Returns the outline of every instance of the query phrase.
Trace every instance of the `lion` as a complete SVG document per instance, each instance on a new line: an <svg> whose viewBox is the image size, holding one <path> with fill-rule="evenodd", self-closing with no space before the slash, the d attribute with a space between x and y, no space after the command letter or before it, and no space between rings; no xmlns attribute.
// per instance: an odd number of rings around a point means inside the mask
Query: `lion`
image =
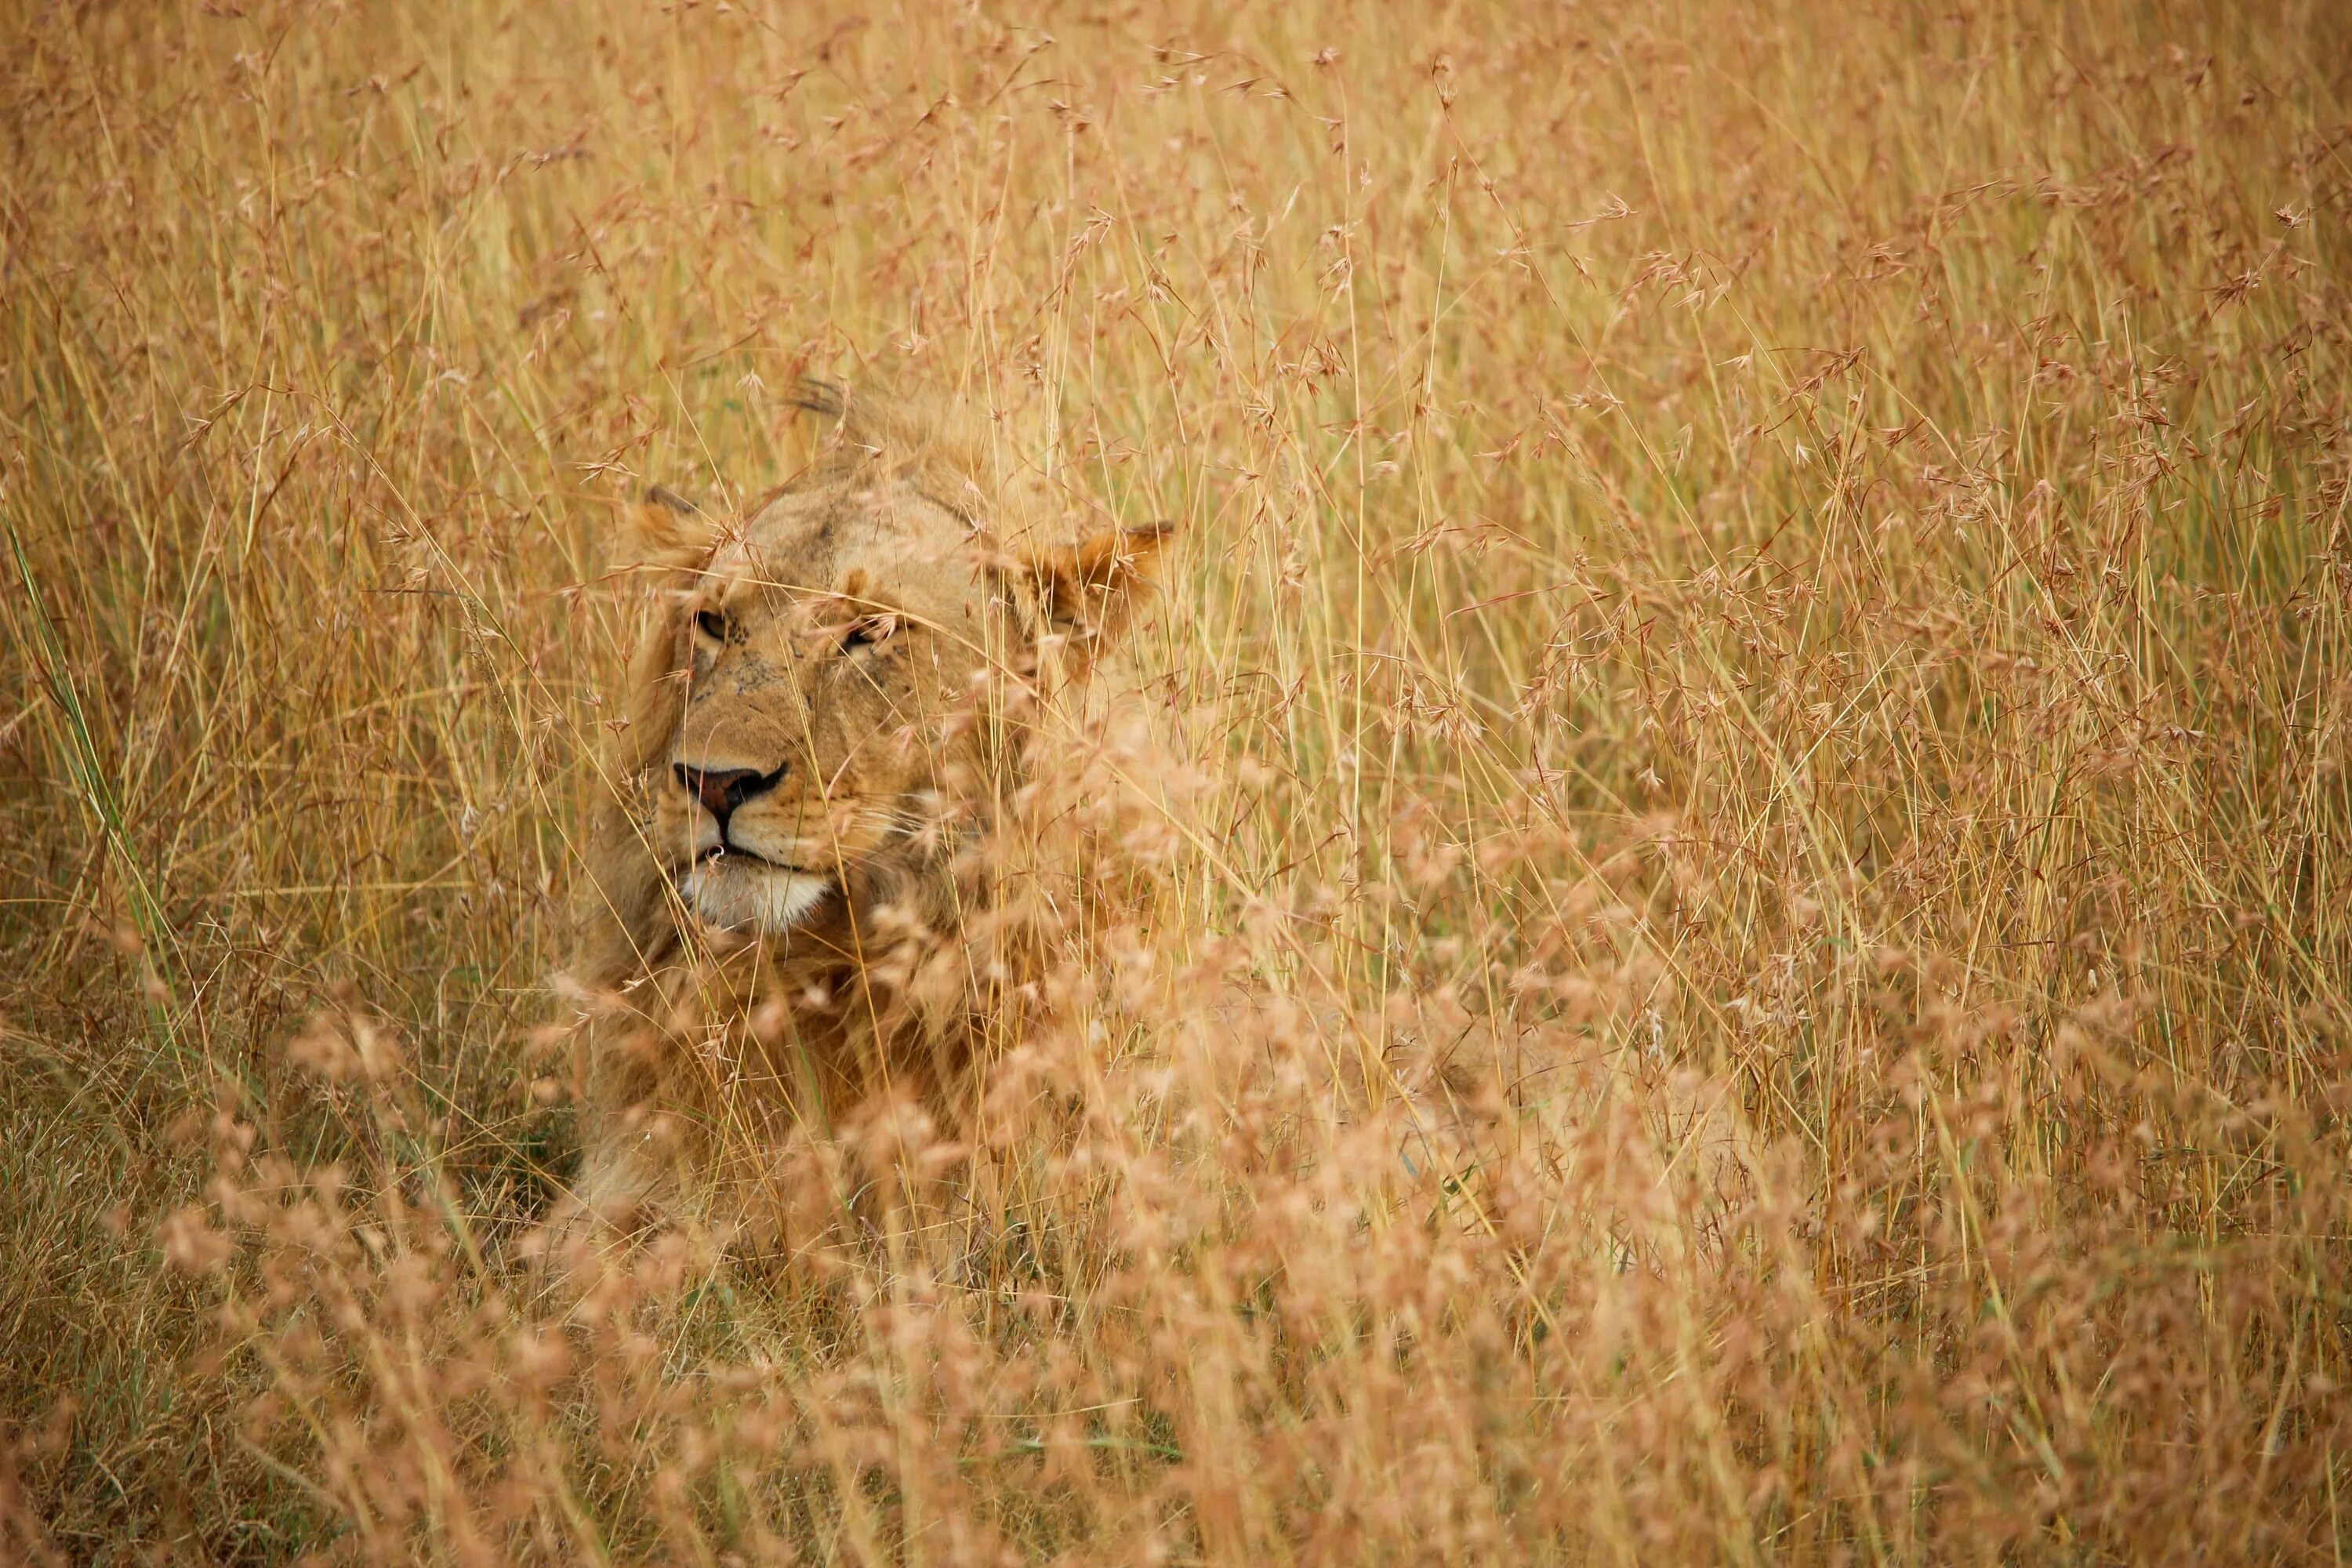
<svg viewBox="0 0 2352 1568"><path fill-rule="evenodd" d="M583 1158L572 1209L614 1235L689 1220L722 1233L748 1223L786 1139L833 1134L883 1105L950 1109L979 1058L992 978L971 963L962 934L984 925L995 896L982 847L1020 778L1039 703L1090 670L1120 627L1171 529L1097 526L1076 541L1047 544L1039 505L1003 481L943 421L811 382L797 401L833 425L817 460L732 526L664 491L634 511L630 542L656 590L628 670L626 706L589 847L583 934L572 975L584 995Z"/></svg>

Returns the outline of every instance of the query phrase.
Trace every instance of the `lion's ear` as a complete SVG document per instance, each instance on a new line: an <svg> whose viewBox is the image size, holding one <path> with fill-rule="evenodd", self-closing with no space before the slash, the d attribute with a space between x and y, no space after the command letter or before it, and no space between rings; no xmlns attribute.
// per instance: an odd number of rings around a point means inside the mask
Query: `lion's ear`
<svg viewBox="0 0 2352 1568"><path fill-rule="evenodd" d="M625 508L621 531L621 553L627 563L661 569L678 569L700 564L718 542L719 531L717 521L694 503L657 485L647 491L645 499Z"/></svg>
<svg viewBox="0 0 2352 1568"><path fill-rule="evenodd" d="M1172 523L1161 522L1142 527L1104 530L1078 543L1032 552L1022 561L1023 569L1031 576L1045 631L1067 638L1070 646L1087 656L1124 626L1138 590L1148 582L1150 570L1175 530Z"/></svg>

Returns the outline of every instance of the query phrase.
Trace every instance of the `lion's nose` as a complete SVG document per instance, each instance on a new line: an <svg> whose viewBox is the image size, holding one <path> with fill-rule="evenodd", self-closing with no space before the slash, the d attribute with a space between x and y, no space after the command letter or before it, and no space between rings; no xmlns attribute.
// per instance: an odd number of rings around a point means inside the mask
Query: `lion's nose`
<svg viewBox="0 0 2352 1568"><path fill-rule="evenodd" d="M772 773L762 773L754 769L702 769L677 763L673 771L682 785L698 797L717 820L722 834L733 811L750 800L776 787L787 771L782 764Z"/></svg>

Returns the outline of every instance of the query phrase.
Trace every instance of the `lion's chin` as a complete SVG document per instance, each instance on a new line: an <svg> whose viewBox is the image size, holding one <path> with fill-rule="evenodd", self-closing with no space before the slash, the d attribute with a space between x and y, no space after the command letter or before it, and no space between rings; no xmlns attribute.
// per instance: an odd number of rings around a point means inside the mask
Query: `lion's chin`
<svg viewBox="0 0 2352 1568"><path fill-rule="evenodd" d="M722 929L780 936L806 920L823 901L832 886L826 879L785 868L749 863L738 857L697 863L678 879L682 900L701 920Z"/></svg>

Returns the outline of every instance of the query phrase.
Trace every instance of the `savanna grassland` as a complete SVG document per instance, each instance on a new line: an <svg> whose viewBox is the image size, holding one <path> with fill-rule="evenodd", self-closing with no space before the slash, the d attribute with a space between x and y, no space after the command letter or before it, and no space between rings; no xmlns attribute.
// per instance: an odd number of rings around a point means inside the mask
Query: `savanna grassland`
<svg viewBox="0 0 2352 1568"><path fill-rule="evenodd" d="M2352 803L2345 768L2352 700L2352 17L2330 4L1108 5L26 4L11 6L0 90L0 1560L38 1562L2070 1563L2336 1563L2352 1533ZM673 1236L560 1300L520 1247L578 1158L567 912L639 584L613 549L620 507L656 482L740 514L808 458L792 388L812 372L958 407L1071 514L1179 530L1121 663L1036 723L1037 782L1003 826L1064 856L1085 895L1030 900L1041 963L1006 992L980 1115L874 1123L792 1152L804 1224L759 1259Z"/></svg>

